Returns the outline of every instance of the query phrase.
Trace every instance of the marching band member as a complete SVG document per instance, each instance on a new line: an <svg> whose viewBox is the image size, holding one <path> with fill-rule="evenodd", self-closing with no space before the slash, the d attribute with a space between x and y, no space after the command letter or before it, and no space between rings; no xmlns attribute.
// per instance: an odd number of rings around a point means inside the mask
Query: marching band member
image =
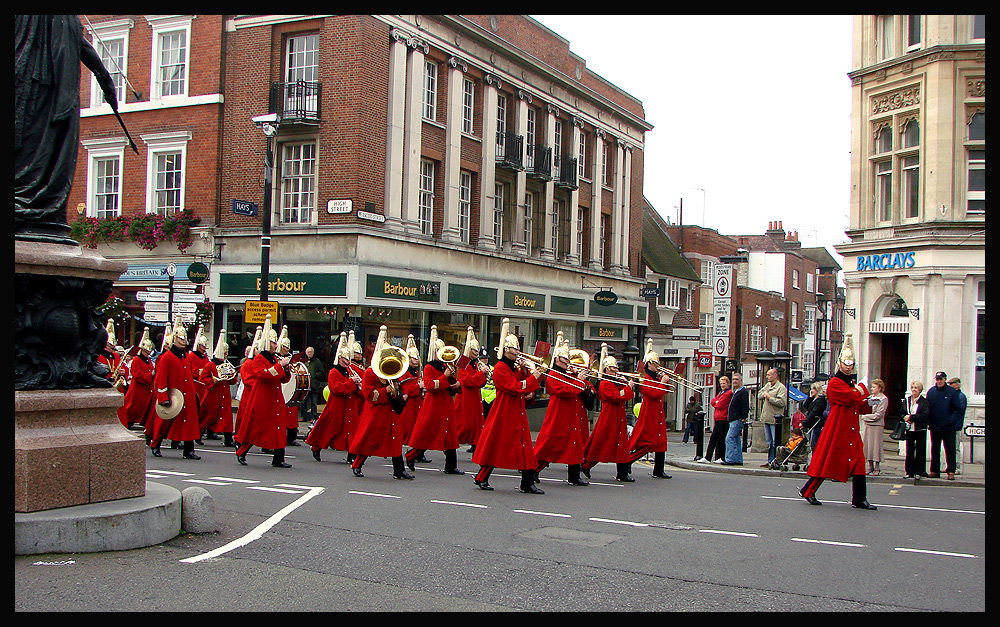
<svg viewBox="0 0 1000 627"><path fill-rule="evenodd" d="M158 404L165 407L170 407L172 403L169 393L170 388L179 390L182 396L180 412L171 420L163 420L155 413L152 418L153 433L150 445L154 456L161 457L160 444L164 438L183 442L183 458L196 460L201 458L194 453L194 442L200 435L194 380L187 357L188 338L179 314L175 319L174 327L170 335L170 347L158 358L154 377L155 399Z"/></svg>
<svg viewBox="0 0 1000 627"><path fill-rule="evenodd" d="M503 318L500 336L500 345L497 349L499 360L493 370L493 380L497 393L473 455L473 462L481 467L473 482L482 490L493 490L487 480L495 467L522 470L519 492L541 494L545 492L534 485L534 472L538 465L534 452L525 407L525 398L539 389L542 372L539 367L528 373L518 366L519 344L517 336L509 333L509 318Z"/></svg>
<svg viewBox="0 0 1000 627"><path fill-rule="evenodd" d="M634 382L621 379L614 380L618 374L618 365L615 358L607 355L607 344L602 344L600 371L603 375L598 388L598 393L602 403L602 409L593 430L584 448L585 461L582 466L583 473L590 479L589 470L599 462L616 462L616 480L622 482L634 482L629 472L631 460L624 403L634 397Z"/></svg>
<svg viewBox="0 0 1000 627"><path fill-rule="evenodd" d="M823 505L815 498L815 492L826 478L845 483L850 476L853 482L852 507L867 510L878 509L866 501L866 466L860 429L859 414L872 412L872 408L866 401L869 394L866 377L854 385L851 378L855 365L852 337L852 333L847 333L838 359L837 372L827 383L827 399L831 409L818 440L807 470L808 480L798 493L811 505Z"/></svg>
<svg viewBox="0 0 1000 627"><path fill-rule="evenodd" d="M453 363L444 363L437 354L445 346L444 342L438 339L436 325L431 326L427 363L423 370L423 380L426 394L420 408L414 427L406 444L411 447L406 454L406 463L410 470L414 470L415 464L426 450L440 450L445 452L445 474L466 474L458 469L456 449L459 445L454 403L450 393L453 385L457 388L459 384L450 382L456 368Z"/></svg>
<svg viewBox="0 0 1000 627"><path fill-rule="evenodd" d="M97 362L103 364L109 368L107 378L114 382L121 381L114 387L124 394L125 388L124 382L127 378L127 371L122 370L126 367L122 362L122 350L118 348L114 328L113 319L109 318L106 325L107 339L105 347L99 351Z"/></svg>
<svg viewBox="0 0 1000 627"><path fill-rule="evenodd" d="M363 478L362 467L369 456L390 457L392 461L394 478L410 480L415 476L405 472L401 436L402 393L397 384L383 375L381 360L383 352L391 348L386 340L387 327L382 324L376 342L371 365L365 371L361 388L365 403L350 445L350 452L356 456L351 464L353 475ZM408 358L403 351L396 349L399 353L393 357L399 362L400 376L407 366Z"/></svg>
<svg viewBox="0 0 1000 627"><path fill-rule="evenodd" d="M154 347L149 337L149 328L145 327L139 343L139 354L133 358L129 371L131 380L126 389L123 405L117 411L119 419L126 428L138 423L144 427L149 420L149 416L153 411L154 397L153 392L154 370L149 356Z"/></svg>
<svg viewBox="0 0 1000 627"><path fill-rule="evenodd" d="M563 331L558 331L550 370L560 374L546 376L545 387L549 395L549 401L544 420L535 443L534 452L539 463L535 470L536 476L551 463L568 464L568 484L576 486L585 486L590 484L579 476L584 457L583 450L586 439L581 431L581 415L585 422L587 411L581 397L589 391L593 394L593 387L584 379L583 373L569 374L570 352L568 342L563 342ZM573 383L574 379L580 383Z"/></svg>
<svg viewBox="0 0 1000 627"><path fill-rule="evenodd" d="M496 389L492 379L493 367L489 365L489 357L485 347L480 347L479 361L483 368L486 378L486 382L481 390L481 395L483 402L483 426L488 419L489 412L496 397ZM466 451L472 453L475 451L476 446L474 444ZM482 429L480 428L480 434Z"/></svg>
<svg viewBox="0 0 1000 627"><path fill-rule="evenodd" d="M287 422L286 424L287 446L301 446L297 441L299 417L299 406L296 404L291 406L287 407ZM281 333L278 339L278 353L280 357L290 359L292 355L290 347L290 340L288 333L287 325L283 325Z"/></svg>
<svg viewBox="0 0 1000 627"><path fill-rule="evenodd" d="M345 416L349 420L345 420L344 427L347 445L343 450L348 450L354 431L356 427L357 419L362 412L365 400L361 390L361 384L365 370L363 350L361 343L355 340L355 333L352 329L348 334L348 343L352 351L350 367L359 382L357 387L352 396L355 402L356 412L351 416ZM354 457L349 451L346 460L348 464L353 462Z"/></svg>
<svg viewBox="0 0 1000 627"><path fill-rule="evenodd" d="M409 361L409 366L407 372L399 381L402 392L406 401L401 422L402 428L401 432L402 442L408 442L423 400L424 384L420 369L421 365L419 352L412 334L409 334L407 341L406 351Z"/></svg>
<svg viewBox="0 0 1000 627"><path fill-rule="evenodd" d="M664 374L660 376L657 369L660 363L658 354L652 350L652 339L647 341L647 350L643 362L643 378L640 384L642 401L638 417L629 442L633 462L650 452L654 452L654 467L651 477L670 480L671 475L665 473L664 469L667 446L666 420L663 403L670 385L669 375Z"/></svg>
<svg viewBox="0 0 1000 627"><path fill-rule="evenodd" d="M272 328L270 315L266 315L261 337L253 363L256 379L251 389L244 393L243 400L249 407L239 427L236 438L240 445L236 450L237 460L241 465L247 465L245 455L253 445L273 451L272 467L291 468L283 459L287 437L285 429L287 408L280 384L289 381L288 358L277 358L277 335Z"/></svg>
<svg viewBox="0 0 1000 627"><path fill-rule="evenodd" d="M240 366L239 372L242 389L238 389L239 403L236 414L234 427L236 432L239 432L244 418L249 410L248 398L257 378L257 373L254 359L262 336L262 327L258 325L252 342L246 349L244 358ZM237 446L241 443L236 440Z"/></svg>
<svg viewBox="0 0 1000 627"><path fill-rule="evenodd" d="M171 343L171 323L167 322L165 325L160 348L156 355L150 355L150 361L154 370L154 381L155 377L156 365L159 359L159 356L168 351ZM146 446L150 446L154 432L154 420L151 415L144 425L144 431ZM155 388L154 390L154 400L155 398Z"/></svg>
<svg viewBox="0 0 1000 627"><path fill-rule="evenodd" d="M210 359L207 354L209 341L203 332L203 325L199 325L195 335L192 349L188 351L186 358L187 358L195 384L196 399L199 408L198 412L200 417L200 406L208 388L202 378L204 369L210 361ZM202 446L201 436L202 432L200 430L196 443Z"/></svg>
<svg viewBox="0 0 1000 627"><path fill-rule="evenodd" d="M335 355L336 362L328 374L329 397L323 411L304 440L311 447L313 458L317 461L321 461L320 451L326 448L348 451L349 445L348 435L346 427L355 423L357 418L357 406L354 396L362 385L362 381L351 368L353 349L347 342L347 335L342 331Z"/></svg>
<svg viewBox="0 0 1000 627"><path fill-rule="evenodd" d="M233 447L233 421L232 402L229 379L220 376L219 367L226 360L228 352L228 345L225 339L226 332L224 328L220 333L212 358L202 371L201 379L207 390L202 398L199 408L200 427L205 434L206 439L220 440L218 433L224 434L224 447Z"/></svg>
<svg viewBox="0 0 1000 627"><path fill-rule="evenodd" d="M486 376L487 368L478 358L480 349L480 345L473 332L473 327L469 326L463 353L470 362L464 367L460 367L456 374L460 387L454 399L458 437L460 444L470 444L474 447L485 421L483 410L482 388L486 383Z"/></svg>

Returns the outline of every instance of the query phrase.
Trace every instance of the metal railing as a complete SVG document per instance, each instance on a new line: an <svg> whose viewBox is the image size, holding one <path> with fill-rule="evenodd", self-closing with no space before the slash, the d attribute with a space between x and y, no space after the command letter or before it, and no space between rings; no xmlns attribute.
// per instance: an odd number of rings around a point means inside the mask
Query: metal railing
<svg viewBox="0 0 1000 627"><path fill-rule="evenodd" d="M555 184L560 187L575 189L579 187L577 179L578 172L577 163L577 157L563 156L560 160L559 169L555 180Z"/></svg>
<svg viewBox="0 0 1000 627"><path fill-rule="evenodd" d="M528 155L527 172L530 174L545 180L551 180L552 176L552 148L541 144L528 145Z"/></svg>
<svg viewBox="0 0 1000 627"><path fill-rule="evenodd" d="M321 82L299 81L285 83L272 83L270 87L269 100L269 112L281 114L282 123L320 123Z"/></svg>
<svg viewBox="0 0 1000 627"><path fill-rule="evenodd" d="M524 142L524 137L511 132L502 132L498 131L496 138L496 162L498 166L518 170L524 170L522 158Z"/></svg>

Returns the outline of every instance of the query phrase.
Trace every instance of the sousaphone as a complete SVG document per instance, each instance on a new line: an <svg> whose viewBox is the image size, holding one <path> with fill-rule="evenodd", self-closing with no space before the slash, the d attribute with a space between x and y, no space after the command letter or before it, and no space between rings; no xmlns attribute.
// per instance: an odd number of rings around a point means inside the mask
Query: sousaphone
<svg viewBox="0 0 1000 627"><path fill-rule="evenodd" d="M182 393L179 389L173 388L169 388L167 392L170 402L170 406L163 406L158 403L154 403L155 411L161 420L170 420L176 417L182 411L184 404L184 398Z"/></svg>

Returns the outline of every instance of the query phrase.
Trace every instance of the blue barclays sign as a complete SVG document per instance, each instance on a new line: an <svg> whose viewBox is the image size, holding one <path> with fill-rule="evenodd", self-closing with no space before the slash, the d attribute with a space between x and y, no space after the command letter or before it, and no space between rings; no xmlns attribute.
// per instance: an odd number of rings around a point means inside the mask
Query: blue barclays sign
<svg viewBox="0 0 1000 627"><path fill-rule="evenodd" d="M857 271L899 269L910 268L915 266L914 252L906 252L904 253L887 253L862 256L857 256Z"/></svg>

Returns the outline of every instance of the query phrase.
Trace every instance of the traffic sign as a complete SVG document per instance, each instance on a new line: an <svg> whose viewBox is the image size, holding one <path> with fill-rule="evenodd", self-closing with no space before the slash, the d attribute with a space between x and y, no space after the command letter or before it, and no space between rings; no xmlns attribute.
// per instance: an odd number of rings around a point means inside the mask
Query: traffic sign
<svg viewBox="0 0 1000 627"><path fill-rule="evenodd" d="M715 263L714 292L714 298L730 298L732 293L732 274L733 264Z"/></svg>
<svg viewBox="0 0 1000 627"><path fill-rule="evenodd" d="M258 212L258 208L257 204L251 202L233 199L232 204L232 211L234 214L252 217L256 217Z"/></svg>
<svg viewBox="0 0 1000 627"><path fill-rule="evenodd" d="M660 288L656 287L644 287L639 289L639 296L644 298L653 297L660 297Z"/></svg>
<svg viewBox="0 0 1000 627"><path fill-rule="evenodd" d="M152 323L163 323L172 322L168 317L166 311L159 312L155 311L149 311L144 314L145 321ZM189 324L196 322L197 318L196 313L174 313L174 316L180 316L182 323Z"/></svg>
<svg viewBox="0 0 1000 627"><path fill-rule="evenodd" d="M981 425L969 424L964 429L964 434L968 437L985 437L985 425Z"/></svg>
<svg viewBox="0 0 1000 627"><path fill-rule="evenodd" d="M278 311L278 301L259 301L245 300L244 321L247 324L264 324L266 315L270 314L271 318L272 324L276 324Z"/></svg>
<svg viewBox="0 0 1000 627"><path fill-rule="evenodd" d="M181 302L186 303L204 303L207 299L207 295L200 293L174 293L173 298L175 303Z"/></svg>
<svg viewBox="0 0 1000 627"><path fill-rule="evenodd" d="M728 354L728 349L729 341L728 337L719 337L714 339L713 352L713 356L726 357Z"/></svg>
<svg viewBox="0 0 1000 627"><path fill-rule="evenodd" d="M170 293L157 291L140 291L136 293L136 300L140 302L168 302ZM202 303L206 301L207 297L204 293L176 292L173 295L174 302L197 303Z"/></svg>
<svg viewBox="0 0 1000 627"><path fill-rule="evenodd" d="M167 312L170 303L157 301L147 301L144 305L144 311L148 312L155 311ZM172 306L172 311L176 313L192 313L197 311L197 304L193 303L181 303L175 302Z"/></svg>
<svg viewBox="0 0 1000 627"><path fill-rule="evenodd" d="M713 332L713 337L728 337L730 329L731 298L715 298L713 304L714 319Z"/></svg>

